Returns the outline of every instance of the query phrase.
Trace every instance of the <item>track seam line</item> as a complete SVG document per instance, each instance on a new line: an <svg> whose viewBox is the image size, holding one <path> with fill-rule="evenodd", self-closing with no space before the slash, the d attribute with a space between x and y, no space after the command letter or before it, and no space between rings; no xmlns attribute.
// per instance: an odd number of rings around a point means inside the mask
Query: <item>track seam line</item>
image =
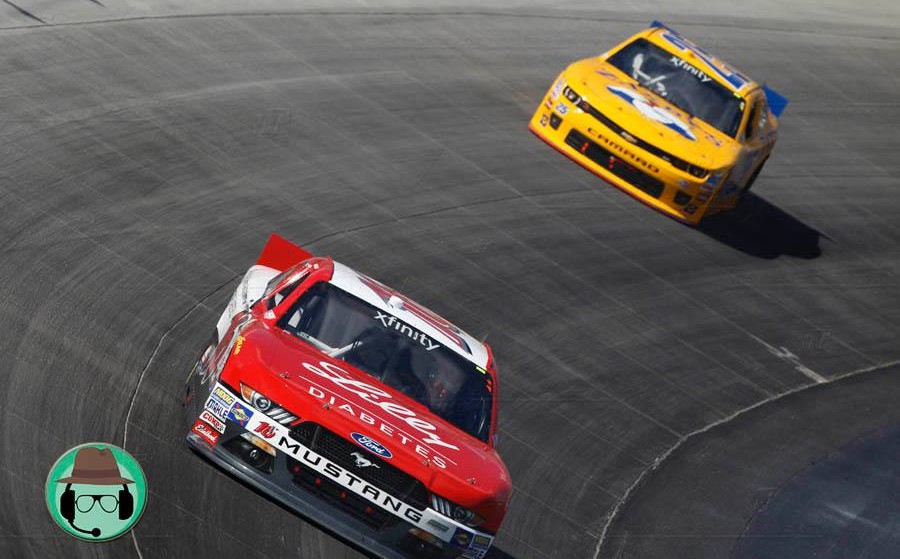
<svg viewBox="0 0 900 559"><path fill-rule="evenodd" d="M182 323L193 311L202 306L206 300L240 276L242 274L236 274L220 285L199 299L176 320L162 335L159 339L154 349L141 372L131 398L128 410L125 417L123 431L122 448L127 450L127 440L129 423L138 394L143 381L146 374L157 355L163 343L170 333ZM130 533L136 553L140 559L144 559L137 540L136 534L136 530L132 529Z"/></svg>
<svg viewBox="0 0 900 559"><path fill-rule="evenodd" d="M815 387L832 385L839 381L900 364L900 360L894 360L855 370L834 377L824 382L815 382L792 389L737 411L729 416L700 428L685 435L670 448L654 460L652 464L640 474L626 490L621 498L610 511L602 529L592 559L598 559L603 546L607 539L611 525L618 517L622 508L634 493L640 489L646 479L666 462L668 458L690 440L717 427L730 422L745 414L762 406Z"/></svg>

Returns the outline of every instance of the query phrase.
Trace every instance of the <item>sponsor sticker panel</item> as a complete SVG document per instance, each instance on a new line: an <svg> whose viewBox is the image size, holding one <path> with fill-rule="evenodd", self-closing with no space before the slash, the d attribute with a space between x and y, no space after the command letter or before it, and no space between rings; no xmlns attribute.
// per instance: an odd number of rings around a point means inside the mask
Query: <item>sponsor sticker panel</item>
<svg viewBox="0 0 900 559"><path fill-rule="evenodd" d="M218 441L220 435L212 428L203 421L198 419L192 428L192 432L193 432L199 435L207 442L211 445L215 445Z"/></svg>
<svg viewBox="0 0 900 559"><path fill-rule="evenodd" d="M228 419L232 420L240 425L245 427L253 416L255 414L247 407L236 401L228 413Z"/></svg>
<svg viewBox="0 0 900 559"><path fill-rule="evenodd" d="M209 425L216 429L220 433L224 433L225 429L225 424L220 418L215 416L210 410L204 409L201 413L200 418Z"/></svg>

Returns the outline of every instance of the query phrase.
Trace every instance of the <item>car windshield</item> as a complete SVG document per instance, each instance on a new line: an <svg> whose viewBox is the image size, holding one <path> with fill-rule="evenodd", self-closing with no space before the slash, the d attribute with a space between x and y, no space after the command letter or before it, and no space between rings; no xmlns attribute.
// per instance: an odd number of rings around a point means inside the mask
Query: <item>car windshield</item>
<svg viewBox="0 0 900 559"><path fill-rule="evenodd" d="M701 70L683 59L657 46L640 37L609 58L608 62L624 73L638 81L642 86L693 116L702 120L731 137L736 136L745 103L728 89Z"/></svg>
<svg viewBox="0 0 900 559"><path fill-rule="evenodd" d="M486 442L489 436L492 402L492 381L489 374L421 331L330 283L320 282L305 292L277 323L284 330L308 342L331 356L342 360L417 401L438 416L474 437Z"/></svg>

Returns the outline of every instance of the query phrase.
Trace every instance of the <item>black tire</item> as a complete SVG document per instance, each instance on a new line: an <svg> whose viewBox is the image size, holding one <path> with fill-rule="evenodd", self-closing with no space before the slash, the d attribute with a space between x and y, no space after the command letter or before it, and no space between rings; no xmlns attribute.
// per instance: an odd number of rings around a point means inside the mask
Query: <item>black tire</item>
<svg viewBox="0 0 900 559"><path fill-rule="evenodd" d="M208 359L209 354L215 349L218 344L218 332L214 330L208 344L194 365L185 384L182 396L182 403L185 419L191 425L200 411L200 404L206 397L202 390L202 372L205 366L204 361Z"/></svg>
<svg viewBox="0 0 900 559"><path fill-rule="evenodd" d="M768 156L756 169L750 177L744 187L741 191L741 197L744 197L748 193L749 193L752 187L763 168L768 159Z"/></svg>

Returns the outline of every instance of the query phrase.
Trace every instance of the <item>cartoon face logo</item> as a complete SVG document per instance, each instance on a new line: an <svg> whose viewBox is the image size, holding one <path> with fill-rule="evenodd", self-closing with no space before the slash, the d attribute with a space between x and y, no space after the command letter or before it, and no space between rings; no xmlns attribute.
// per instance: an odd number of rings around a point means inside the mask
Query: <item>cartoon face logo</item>
<svg viewBox="0 0 900 559"><path fill-rule="evenodd" d="M651 100L638 93L626 88L617 86L606 86L609 91L628 102L633 106L646 118L659 122L689 139L695 141L696 137L692 132L689 126L673 114L661 107Z"/></svg>
<svg viewBox="0 0 900 559"><path fill-rule="evenodd" d="M147 494L147 484L142 470L134 458L123 449L103 443L88 443L69 450L60 457L51 469L45 485L46 502L52 518L63 531L77 538L89 541L107 541L118 537L129 531L140 518L145 506Z"/></svg>

